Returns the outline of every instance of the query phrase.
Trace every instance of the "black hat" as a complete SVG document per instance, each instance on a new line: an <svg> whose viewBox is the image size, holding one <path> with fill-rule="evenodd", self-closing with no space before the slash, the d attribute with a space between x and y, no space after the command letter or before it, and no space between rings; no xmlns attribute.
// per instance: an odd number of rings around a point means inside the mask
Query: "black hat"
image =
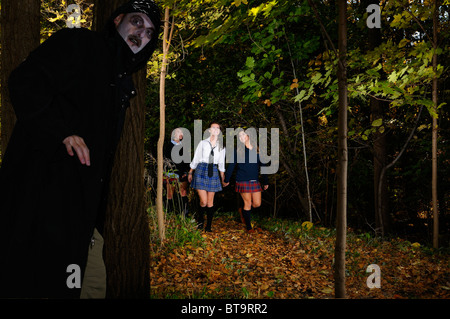
<svg viewBox="0 0 450 319"><path fill-rule="evenodd" d="M116 10L114 15L116 16L120 13L128 13L137 12L146 14L150 19L155 27L156 34L157 32L158 34L161 23L161 14L159 8L153 0L133 0L126 3Z"/></svg>
<svg viewBox="0 0 450 319"><path fill-rule="evenodd" d="M125 50L129 55L133 65L129 67L128 71L133 72L137 69L145 66L147 61L157 46L159 30L161 25L161 18L160 9L153 0L131 0L122 5L114 11L109 20L105 29L105 36L120 39L117 43L124 44L123 40L116 31L116 26L114 22L115 18L122 14L132 13L137 12L146 14L150 18L155 28L155 35L146 46L144 49L136 54L131 53L127 45Z"/></svg>

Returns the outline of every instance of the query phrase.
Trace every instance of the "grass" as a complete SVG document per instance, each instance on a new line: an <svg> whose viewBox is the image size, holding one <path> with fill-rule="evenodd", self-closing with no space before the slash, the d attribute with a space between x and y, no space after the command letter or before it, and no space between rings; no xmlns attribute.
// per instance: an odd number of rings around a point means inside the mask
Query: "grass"
<svg viewBox="0 0 450 319"><path fill-rule="evenodd" d="M192 218L185 218L179 214L170 213L165 215L165 230L166 240L162 243L159 237L157 214L155 206L148 209L148 213L150 224L150 240L153 253L159 250L171 251L176 248L183 247L188 250L200 247L204 247L205 245L204 239L201 234L197 229L196 221Z"/></svg>

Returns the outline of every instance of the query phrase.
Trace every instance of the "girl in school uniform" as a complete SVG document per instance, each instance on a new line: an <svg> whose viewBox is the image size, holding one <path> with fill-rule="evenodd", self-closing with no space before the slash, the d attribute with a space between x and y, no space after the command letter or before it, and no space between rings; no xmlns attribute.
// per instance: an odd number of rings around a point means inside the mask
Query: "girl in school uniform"
<svg viewBox="0 0 450 319"><path fill-rule="evenodd" d="M241 217L244 221L246 226L247 232L251 233L254 232L251 223L251 213L256 211L261 205L261 195L263 188L265 191L268 187L268 179L267 175L261 174L261 184L259 178L260 168L262 165L256 144L256 142L252 142L249 134L242 130L238 134L240 142L244 144L244 147L238 147L234 154L234 159L229 164L226 171L224 183L224 187L228 186L231 177L235 168L237 169L236 176L236 182L235 191L239 193L244 201L244 205Z"/></svg>
<svg viewBox="0 0 450 319"><path fill-rule="evenodd" d="M194 154L194 157L190 164L190 170L188 174L188 178L192 188L196 189L200 199L200 210L198 213L198 228L203 229L205 211L207 216L206 231L211 232L211 228L213 217L215 212L214 203L214 199L215 193L222 190L222 184L224 180L225 164L225 149L223 146L221 135L221 125L216 122L212 122L209 127L210 137L201 141L198 145Z"/></svg>

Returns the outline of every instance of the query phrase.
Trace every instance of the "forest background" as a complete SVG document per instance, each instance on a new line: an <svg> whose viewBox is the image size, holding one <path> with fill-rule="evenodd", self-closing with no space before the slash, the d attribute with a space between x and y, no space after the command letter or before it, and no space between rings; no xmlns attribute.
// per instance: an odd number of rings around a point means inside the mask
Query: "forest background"
<svg viewBox="0 0 450 319"><path fill-rule="evenodd" d="M176 126L187 128L193 133L194 120L202 119L205 131L208 121L219 119L224 128L280 128L280 159L278 172L270 177L271 189L264 194L263 210L267 216L308 220L327 226L333 226L336 218L337 124L337 92L336 61L333 45L337 48L337 9L334 1L318 1L312 9L308 1L170 1L160 2L172 8L171 17L175 27L171 44L166 85L166 138ZM433 112L432 89L432 26L433 1L381 1L380 27L369 28L368 21L376 22L367 9L371 1L348 1L348 67L349 103L348 140L349 144L348 201L348 225L366 231L379 231L383 227L386 233L415 237L419 241L430 242L432 233L431 168L432 116L438 117L438 194L442 236L449 230L450 191L449 152L448 72L449 44L449 6L445 1L439 6L438 55L438 108ZM156 156L156 142L159 137L159 76L162 52L158 51L148 66L148 90L146 116L146 148L148 165ZM41 1L41 35L43 40L58 29L66 26L66 6L75 2L82 7L81 26L90 28L92 24L93 4L88 1ZM236 209L236 201L225 200L236 196L229 188L217 196L222 210ZM394 166L386 170L380 195L378 191L379 171L395 159L403 148L405 149ZM381 198L383 226L377 216L377 200Z"/></svg>
<svg viewBox="0 0 450 319"><path fill-rule="evenodd" d="M280 128L280 159L278 172L269 178L271 187L263 195L263 213L267 217L309 221L325 227L334 227L337 208L337 160L338 100L337 56L338 30L336 1L235 0L158 1L171 9L170 24L173 28L166 80L166 138L175 127L184 127L193 132L194 119L202 119L204 124L219 119L224 128ZM399 236L431 246L433 231L432 178L432 149L433 117L437 122L437 197L439 205L440 244L448 247L450 222L449 125L450 115L448 110L449 90L449 1L440 1L437 7L437 38L433 33L434 1L362 1L347 1L348 153L348 226L357 230L387 236ZM148 64L145 118L145 164L148 174L146 180L150 202L154 202L156 197L156 143L159 137L159 87L162 53L160 49ZM94 22L94 1L77 1L43 0L40 4L40 42L59 29L66 27L67 7L74 2L82 8L80 25L91 29ZM239 199L230 186L216 196L217 206L224 212L238 209ZM380 27L369 28L368 21L377 21L366 8L373 3L381 6ZM437 106L433 101L433 77L437 77ZM437 64L433 70L433 54L437 55ZM437 51L432 49L436 40Z"/></svg>
<svg viewBox="0 0 450 319"><path fill-rule="evenodd" d="M270 177L271 188L264 195L263 209L267 216L306 220L333 227L336 217L338 79L336 75L337 62L333 46L337 48L337 7L334 1L233 1L206 1L184 3L177 0L174 20L177 27L173 40L166 93L168 133L179 125L192 130L194 119L212 120L219 118L224 127L280 128L280 160L278 173ZM432 17L434 1L381 1L381 28L369 28L367 6L374 1L348 1L348 80L349 86L348 157L348 226L361 230L412 237L421 242L432 243L431 165L432 117L438 116L439 127L438 148L438 195L441 214L441 234L448 233L449 226L448 113L445 103L448 99L449 10L448 3L439 7L438 92L438 111L433 111L432 92ZM236 195L229 189L218 195L219 202L225 212L237 208L238 201L229 202ZM380 171L395 159L405 147L396 164L385 171L386 179L378 192ZM159 110L155 106L148 114L148 128L157 127ZM148 129L148 140L157 140L157 131ZM157 101L157 90L149 93Z"/></svg>

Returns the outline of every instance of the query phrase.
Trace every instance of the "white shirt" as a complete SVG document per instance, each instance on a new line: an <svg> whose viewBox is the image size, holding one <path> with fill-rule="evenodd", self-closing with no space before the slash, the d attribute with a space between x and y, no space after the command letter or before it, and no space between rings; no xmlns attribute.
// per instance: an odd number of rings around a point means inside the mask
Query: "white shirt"
<svg viewBox="0 0 450 319"><path fill-rule="evenodd" d="M211 152L212 147L210 142L210 138L200 141L195 151L193 160L191 161L190 166L192 169L196 169L197 165L200 163L208 163ZM217 142L213 148L214 158L214 164L218 164L218 170L225 173L225 146L219 152L219 146Z"/></svg>

